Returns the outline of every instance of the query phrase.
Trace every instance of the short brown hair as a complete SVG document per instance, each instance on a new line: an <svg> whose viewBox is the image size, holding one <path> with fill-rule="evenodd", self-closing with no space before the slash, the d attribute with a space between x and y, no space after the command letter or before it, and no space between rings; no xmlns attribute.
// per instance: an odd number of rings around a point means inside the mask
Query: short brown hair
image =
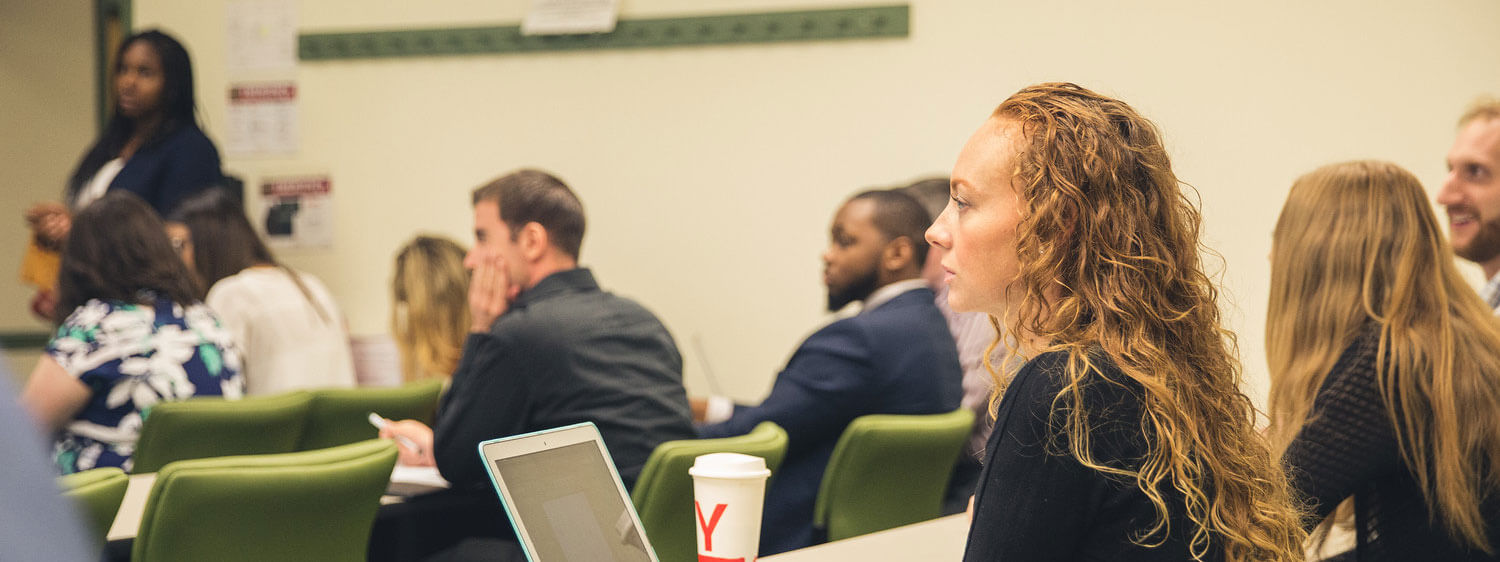
<svg viewBox="0 0 1500 562"><path fill-rule="evenodd" d="M80 210L73 219L73 225L63 248L58 283L58 299L54 321L60 324L76 309L91 299L111 300L144 304L149 291L180 305L188 305L201 301L201 291L168 240L163 223L151 207L134 194L123 190L111 190L102 197Z"/></svg>
<svg viewBox="0 0 1500 562"><path fill-rule="evenodd" d="M533 222L540 224L547 232L553 246L566 253L574 259L578 259L585 228L585 220L581 202L568 186L551 174L536 169L523 169L498 178L473 191L473 205L483 201L494 201L499 205L500 219L510 227L513 238L524 225Z"/></svg>
<svg viewBox="0 0 1500 562"><path fill-rule="evenodd" d="M920 203L914 198L897 189L887 190L867 190L852 196L848 201L871 200L875 205L872 221L874 225L889 242L903 237L910 241L913 249L913 265L920 270L925 262L929 247L924 235L932 220Z"/></svg>
<svg viewBox="0 0 1500 562"><path fill-rule="evenodd" d="M933 177L917 181L904 187L894 189L909 196L921 204L929 215L930 222L938 217L946 206L950 198L950 179L946 177Z"/></svg>
<svg viewBox="0 0 1500 562"><path fill-rule="evenodd" d="M1482 96L1474 101L1469 108L1459 120L1458 124L1460 128L1467 126L1471 122L1482 119L1487 120L1496 119L1500 119L1500 98L1489 96Z"/></svg>

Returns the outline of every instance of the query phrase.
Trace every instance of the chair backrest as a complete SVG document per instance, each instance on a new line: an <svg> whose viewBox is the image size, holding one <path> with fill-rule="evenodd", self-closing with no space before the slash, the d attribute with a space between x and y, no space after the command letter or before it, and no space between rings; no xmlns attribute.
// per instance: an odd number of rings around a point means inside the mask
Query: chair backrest
<svg viewBox="0 0 1500 562"><path fill-rule="evenodd" d="M139 562L186 560L244 561L274 560L365 561L371 527L397 457L396 445L386 440L371 440L322 450L280 454L209 458L174 462L161 469L147 499L139 531L133 545L132 561Z"/></svg>
<svg viewBox="0 0 1500 562"><path fill-rule="evenodd" d="M973 411L961 408L953 412L930 415L870 415L857 418L846 428L836 445L824 474L814 510L814 525L827 531L829 541L833 541L935 518L941 515L942 503L953 468L974 421Z"/></svg>
<svg viewBox="0 0 1500 562"><path fill-rule="evenodd" d="M379 432L366 419L371 411L390 420L413 419L431 425L443 384L441 380L429 380L392 388L371 388L325 389L310 391L312 399L307 419L297 450L313 450L375 438Z"/></svg>
<svg viewBox="0 0 1500 562"><path fill-rule="evenodd" d="M78 505L89 526L91 536L97 544L102 545L118 511L128 486L129 478L120 468L106 467L77 472L59 477L57 481L64 497L68 497Z"/></svg>
<svg viewBox="0 0 1500 562"><path fill-rule="evenodd" d="M786 432L773 422L762 422L747 434L731 438L668 441L660 444L648 458L632 491L632 499L650 541L659 558L664 561L697 560L696 527L693 502L694 493L692 477L687 472L699 455L722 452L732 452L762 457L774 475L785 456L788 440Z"/></svg>
<svg viewBox="0 0 1500 562"><path fill-rule="evenodd" d="M220 456L281 453L294 451L302 432L311 398L305 391L277 395L230 400L207 397L159 404L151 408L145 418L133 457L133 473L156 472L172 461Z"/></svg>

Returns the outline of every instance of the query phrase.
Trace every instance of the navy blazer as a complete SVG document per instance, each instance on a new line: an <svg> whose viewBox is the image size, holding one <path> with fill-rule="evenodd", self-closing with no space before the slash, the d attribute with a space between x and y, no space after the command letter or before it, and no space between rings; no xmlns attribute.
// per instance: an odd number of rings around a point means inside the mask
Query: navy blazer
<svg viewBox="0 0 1500 562"><path fill-rule="evenodd" d="M786 458L768 486L759 553L764 556L815 544L825 539L811 527L813 508L826 466L838 438L854 418L870 414L933 414L956 410L960 405L962 373L953 339L929 289L923 288L908 291L873 309L829 324L806 339L776 379L770 394L758 407L737 408L731 420L699 428L700 437L711 438L746 434L761 421L773 421L788 431L789 445Z"/></svg>
<svg viewBox="0 0 1500 562"><path fill-rule="evenodd" d="M219 184L222 180L220 155L213 143L196 125L186 124L154 146L139 151L130 157L109 186L109 190L126 190L138 195L150 205L164 218L183 200L192 195Z"/></svg>

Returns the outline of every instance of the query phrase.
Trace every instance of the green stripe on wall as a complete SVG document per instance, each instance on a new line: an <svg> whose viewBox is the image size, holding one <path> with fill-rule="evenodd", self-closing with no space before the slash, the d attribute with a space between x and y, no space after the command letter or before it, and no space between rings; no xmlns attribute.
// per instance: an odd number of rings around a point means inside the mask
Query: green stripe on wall
<svg viewBox="0 0 1500 562"><path fill-rule="evenodd" d="M909 8L906 4L857 8L652 19L620 20L613 32L597 34L530 36L521 35L519 25L484 27L338 33L308 33L299 35L299 56L303 60L355 59L476 54L521 53L598 49L622 49L751 43L767 43L872 38L900 38L909 35Z"/></svg>

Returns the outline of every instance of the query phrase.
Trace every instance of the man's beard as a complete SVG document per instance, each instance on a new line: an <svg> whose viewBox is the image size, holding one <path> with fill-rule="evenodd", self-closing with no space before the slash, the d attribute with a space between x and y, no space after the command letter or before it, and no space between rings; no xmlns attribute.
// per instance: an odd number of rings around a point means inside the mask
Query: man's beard
<svg viewBox="0 0 1500 562"><path fill-rule="evenodd" d="M1472 240L1465 246L1461 248L1455 246L1454 251L1456 255L1472 262L1481 263L1491 260L1500 254L1500 219L1486 219L1480 221L1479 228Z"/></svg>
<svg viewBox="0 0 1500 562"><path fill-rule="evenodd" d="M850 303L866 299L877 287L877 270L873 268L843 287L829 287L827 298L828 311L832 312L840 310Z"/></svg>

